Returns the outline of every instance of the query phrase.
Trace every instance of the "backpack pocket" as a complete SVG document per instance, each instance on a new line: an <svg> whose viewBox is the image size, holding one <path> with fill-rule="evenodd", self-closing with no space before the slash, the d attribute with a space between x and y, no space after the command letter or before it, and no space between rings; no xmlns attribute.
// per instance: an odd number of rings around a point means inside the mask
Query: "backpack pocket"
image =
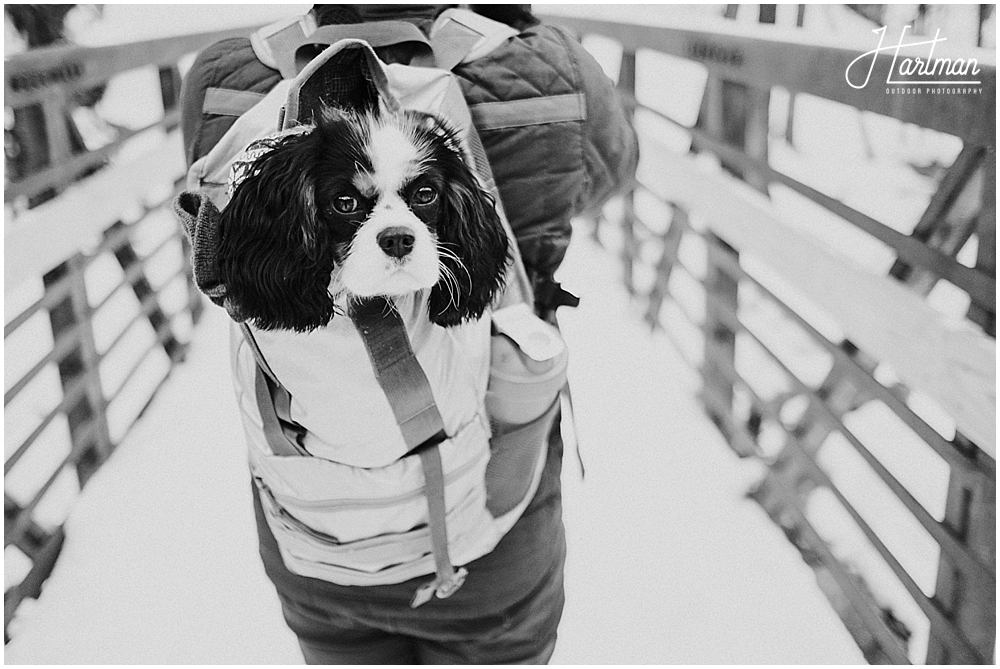
<svg viewBox="0 0 1000 669"><path fill-rule="evenodd" d="M286 566L291 572L347 585L367 585L398 582L435 571L423 474L419 456L413 453L388 466L368 469L353 467L310 456L254 454L252 466L269 527L275 535ZM491 550L502 535L494 526L493 517L487 510L485 474L490 456L486 418L482 416L439 445L444 471L450 556L456 564L465 564Z"/></svg>
<svg viewBox="0 0 1000 669"><path fill-rule="evenodd" d="M493 518L499 518L514 510L523 503L530 502L529 497L537 487L545 460L549 434L560 409L560 399L558 395L549 408L533 421L501 433L495 433L490 442L491 457L486 469L486 506Z"/></svg>
<svg viewBox="0 0 1000 669"><path fill-rule="evenodd" d="M567 346L558 330L535 315L527 304L520 303L494 311L492 318L491 360L486 402L486 409L498 431L506 431L513 427L530 425L546 414L566 383L568 363Z"/></svg>

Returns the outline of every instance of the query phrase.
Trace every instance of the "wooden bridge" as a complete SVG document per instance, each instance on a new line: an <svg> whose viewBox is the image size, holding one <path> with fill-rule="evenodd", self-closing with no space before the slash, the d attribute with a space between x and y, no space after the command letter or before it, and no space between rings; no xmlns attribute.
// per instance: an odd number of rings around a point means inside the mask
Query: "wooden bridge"
<svg viewBox="0 0 1000 669"><path fill-rule="evenodd" d="M976 49L982 95L887 95L883 85L857 91L844 80L845 68L864 51L772 26L739 26L720 18L661 27L552 16L620 59L616 82L640 132L643 164L628 193L581 226L616 258L634 317L671 340L697 380L699 403L736 454L762 467L750 493L795 546L868 662L991 663L995 654L995 345L996 103L995 52ZM203 303L189 279L188 250L168 207L185 169L177 131L180 65L188 54L231 31L102 48L45 48L5 60L5 102L21 129L48 149L5 185L5 631L24 599L38 597L64 543L64 522L87 481L130 432L171 371L183 364ZM861 121L893 119L952 141L954 161L922 170L921 183L934 186L923 212L909 220L838 192L832 167L796 151L803 110L818 99L838 103ZM126 72L146 72L161 90L161 118L141 127L118 127L104 146L83 147L69 122L80 94ZM701 108L678 113L668 81L678 67L694 73ZM885 62L876 61L872 79L886 80Z"/></svg>

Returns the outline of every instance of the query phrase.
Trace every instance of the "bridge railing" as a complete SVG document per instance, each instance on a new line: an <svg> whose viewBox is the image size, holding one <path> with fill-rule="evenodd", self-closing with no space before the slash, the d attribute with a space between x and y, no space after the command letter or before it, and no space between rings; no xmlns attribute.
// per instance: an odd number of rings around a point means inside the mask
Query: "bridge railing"
<svg viewBox="0 0 1000 669"><path fill-rule="evenodd" d="M97 48L69 47L42 49L5 59L5 102L24 150L34 151L30 166L5 183L5 399L5 637L16 610L25 598L37 597L58 556L64 537L63 523L83 487L134 424L177 362L181 361L203 306L190 278L189 251L169 206L186 170L178 129L179 63L184 56L220 38L250 32L248 28ZM163 112L155 122L140 128L117 127L115 139L89 152L73 137L72 114L80 93L136 69L153 78L162 95Z"/></svg>
<svg viewBox="0 0 1000 669"><path fill-rule="evenodd" d="M886 86L850 87L844 77L848 65L867 50L822 43L824 38L770 26L738 26L721 18L662 27L558 16L549 17L591 40L617 43L622 57L617 86L634 113L642 152L639 177L619 209L607 208L594 232L600 242L621 257L623 279L652 328L665 331L703 376L703 405L739 455L764 461L768 472L752 493L816 572L818 582L870 662L989 663L995 655L995 180L995 53L976 49L964 56L979 59L981 94L889 95ZM940 172L925 210L908 235L824 189L825 183L775 165L795 165L795 108L817 98L853 108L858 117L879 115L952 136L962 145L953 164ZM697 69L705 81L697 122L668 111L675 89L663 70L663 63ZM926 298L937 285L968 307L967 313L944 313ZM875 63L871 81L886 81L887 59ZM800 205L792 214L778 204L796 198ZM820 238L849 240L837 249ZM771 116L777 108L786 115L784 125ZM770 160L776 146L785 160ZM865 257L882 258L882 270Z"/></svg>

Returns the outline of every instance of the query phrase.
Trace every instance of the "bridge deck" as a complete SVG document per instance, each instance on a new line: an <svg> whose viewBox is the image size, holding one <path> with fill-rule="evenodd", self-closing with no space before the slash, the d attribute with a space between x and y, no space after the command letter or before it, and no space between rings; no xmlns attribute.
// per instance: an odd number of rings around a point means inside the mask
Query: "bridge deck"
<svg viewBox="0 0 1000 669"><path fill-rule="evenodd" d="M578 233L563 270L562 282L585 298L579 310L562 314L562 325L572 350L571 379L587 477L582 483L571 449L564 466L564 503L570 550L567 568L567 604L554 663L766 663L771 664L862 663L861 654L816 584L814 575L781 533L744 494L759 473L754 463L737 460L696 402L697 379L666 340L648 334L630 308L610 260ZM5 662L69 664L158 663L292 664L302 661L293 636L283 624L276 599L257 558L244 449L230 389L224 315L212 307L199 330L187 362L179 367L120 449L90 483L66 525L67 543L39 601L25 601L11 627L13 639L5 648Z"/></svg>

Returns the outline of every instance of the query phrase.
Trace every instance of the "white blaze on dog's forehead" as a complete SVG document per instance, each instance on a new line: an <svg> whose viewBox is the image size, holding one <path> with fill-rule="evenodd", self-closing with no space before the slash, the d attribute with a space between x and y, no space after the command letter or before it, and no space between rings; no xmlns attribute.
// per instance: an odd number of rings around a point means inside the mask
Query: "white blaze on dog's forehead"
<svg viewBox="0 0 1000 669"><path fill-rule="evenodd" d="M426 149L418 145L411 130L401 126L396 118L384 118L371 120L370 132L366 148L373 168L373 173L359 172L354 179L354 184L360 192L370 198L376 192L382 194L396 193L421 173L423 162L428 158Z"/></svg>

